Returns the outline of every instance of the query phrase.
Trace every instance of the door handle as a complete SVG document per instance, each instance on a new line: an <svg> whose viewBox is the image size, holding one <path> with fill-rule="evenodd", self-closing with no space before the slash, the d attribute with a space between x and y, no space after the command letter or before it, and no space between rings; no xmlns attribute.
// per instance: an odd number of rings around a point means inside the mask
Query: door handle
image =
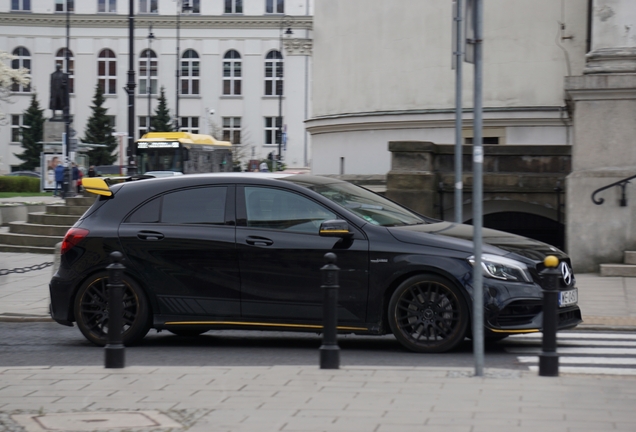
<svg viewBox="0 0 636 432"><path fill-rule="evenodd" d="M261 246L271 246L274 242L270 239L262 237L252 236L250 236L246 238L246 243L250 245Z"/></svg>
<svg viewBox="0 0 636 432"><path fill-rule="evenodd" d="M137 233L137 237L142 240L155 241L161 240L165 237L162 233L151 231L141 231Z"/></svg>

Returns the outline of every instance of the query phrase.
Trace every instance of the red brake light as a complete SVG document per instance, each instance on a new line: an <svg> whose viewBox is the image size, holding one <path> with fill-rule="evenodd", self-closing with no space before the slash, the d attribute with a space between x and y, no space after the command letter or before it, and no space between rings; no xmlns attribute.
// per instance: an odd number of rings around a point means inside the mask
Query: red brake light
<svg viewBox="0 0 636 432"><path fill-rule="evenodd" d="M70 228L67 232L63 240L61 248L61 254L64 254L80 242L84 238L89 234L89 230L84 229L80 228Z"/></svg>

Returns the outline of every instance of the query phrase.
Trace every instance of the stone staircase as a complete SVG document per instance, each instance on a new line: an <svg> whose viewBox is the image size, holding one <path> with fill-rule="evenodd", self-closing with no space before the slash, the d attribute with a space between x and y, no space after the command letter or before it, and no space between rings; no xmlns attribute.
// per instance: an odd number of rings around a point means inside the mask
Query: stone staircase
<svg viewBox="0 0 636 432"><path fill-rule="evenodd" d="M632 277L636 277L636 251L624 251L624 264L600 264L600 276L613 276Z"/></svg>
<svg viewBox="0 0 636 432"><path fill-rule="evenodd" d="M97 197L92 196L67 198L64 204L47 204L45 212L33 212L28 214L27 221L10 222L0 235L0 252L14 252L48 254L54 254L56 244L62 241L67 231L93 203Z"/></svg>

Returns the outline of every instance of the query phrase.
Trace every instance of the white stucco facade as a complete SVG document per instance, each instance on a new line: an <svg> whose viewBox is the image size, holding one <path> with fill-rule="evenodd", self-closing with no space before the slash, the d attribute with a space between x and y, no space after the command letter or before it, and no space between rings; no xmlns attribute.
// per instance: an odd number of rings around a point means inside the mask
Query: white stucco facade
<svg viewBox="0 0 636 432"><path fill-rule="evenodd" d="M394 140L416 140L447 144L454 143L455 93L455 72L451 69L452 49L452 1L397 0L390 2L379 0L323 0L316 3L314 18L314 41L313 114L306 126L312 137L312 172L316 174L386 174L391 167L387 143ZM565 99L564 76L583 74L588 46L588 0L488 0L484 6L484 135L502 144L571 144L571 120ZM469 110L473 105L473 66L464 62L463 73L463 106ZM468 111L464 115L464 137L472 137L472 115Z"/></svg>
<svg viewBox="0 0 636 432"><path fill-rule="evenodd" d="M282 99L283 123L287 133L286 150L282 151L287 167L306 167L310 160L310 138L305 129L304 120L310 116L312 35L313 4L310 0L286 1L284 13L266 13L266 0L243 0L243 14L224 14L225 0L201 0L199 14L180 15L180 54L191 48L197 52L200 61L199 94L179 96L179 116L199 119L198 133L209 133L223 128L223 118L239 118L244 160L264 158L271 152L278 153L278 144L265 144L265 118L279 116L279 96L265 94L265 63L267 54L284 44L284 95ZM128 79L128 0L117 0L115 13L97 13L98 0L75 0L75 11L71 13L70 49L73 54L75 92L71 96L71 113L74 118L72 126L82 138L86 122L92 113L90 108L97 83L99 52L106 47L116 54L116 93L106 95L107 114L115 117L116 132L128 132L128 97L124 89ZM31 11L12 11L11 0L0 0L0 48L10 53L17 47L24 47L30 52L32 92L19 92L11 94L10 103L2 103L1 109L8 116L0 126L0 173L6 173L21 162L13 154L23 152L19 142L11 142L11 115L21 115L28 107L34 93L48 118L52 116L49 107L49 88L50 74L55 71L55 53L66 46L66 13L55 13L55 0L31 0ZM173 0L158 0L158 13L146 14L138 12L140 1L135 1L135 56L134 65L137 81L135 104L135 131L140 129L139 118L148 114L148 96L139 93L140 55L148 46L149 24L153 25L154 38L151 47L158 57L158 87L164 87L171 116L175 114L176 86L176 20L177 2ZM223 57L231 48L241 54L241 95L223 95ZM153 115L157 105L156 95L151 95L151 110ZM280 38L289 25L294 34Z"/></svg>

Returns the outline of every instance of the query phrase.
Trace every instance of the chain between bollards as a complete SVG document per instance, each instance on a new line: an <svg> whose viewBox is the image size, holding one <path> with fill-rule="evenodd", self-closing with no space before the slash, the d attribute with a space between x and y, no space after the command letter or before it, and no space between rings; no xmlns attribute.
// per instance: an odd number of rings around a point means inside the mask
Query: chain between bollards
<svg viewBox="0 0 636 432"><path fill-rule="evenodd" d="M541 274L544 278L543 301L543 328L542 351L539 357L539 376L550 376L554 377L559 375L559 360L557 352L557 318L559 283L560 273L558 269L559 261L557 257L553 256L547 256L544 261L546 268Z"/></svg>
<svg viewBox="0 0 636 432"><path fill-rule="evenodd" d="M339 353L339 348L337 344L337 322L338 284L338 275L339 269L335 264L337 256L333 253L326 253L324 257L326 265L321 268L323 279L323 284L321 287L324 291L323 316L323 343L320 349L320 369L338 369L340 364Z"/></svg>
<svg viewBox="0 0 636 432"><path fill-rule="evenodd" d="M123 255L119 252L115 251L110 254L113 263L107 267L108 273L108 283L107 285L109 294L108 309L108 343L105 347L105 368L124 368L125 364L125 349L122 341L123 323L123 291L124 287L123 280L123 272L125 268L121 262Z"/></svg>

